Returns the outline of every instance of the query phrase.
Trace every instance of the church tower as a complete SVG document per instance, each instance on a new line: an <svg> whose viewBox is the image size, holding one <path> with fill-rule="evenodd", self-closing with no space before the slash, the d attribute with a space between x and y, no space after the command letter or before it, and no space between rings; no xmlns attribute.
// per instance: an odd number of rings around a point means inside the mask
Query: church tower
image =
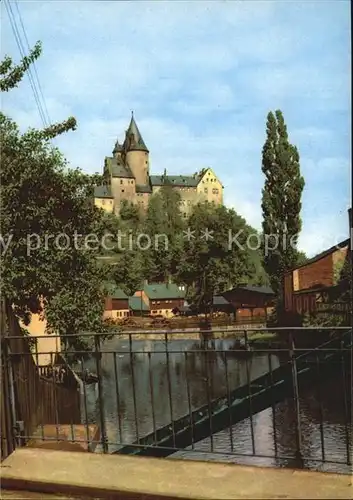
<svg viewBox="0 0 353 500"><path fill-rule="evenodd" d="M131 121L127 130L125 140L123 146L123 153L125 157L125 160L135 178L137 185L147 185L149 182L149 152L143 140L132 113Z"/></svg>

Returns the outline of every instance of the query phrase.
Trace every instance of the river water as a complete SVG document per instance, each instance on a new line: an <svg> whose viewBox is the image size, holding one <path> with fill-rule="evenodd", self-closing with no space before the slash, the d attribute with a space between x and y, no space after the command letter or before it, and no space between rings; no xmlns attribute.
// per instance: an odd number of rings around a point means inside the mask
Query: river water
<svg viewBox="0 0 353 500"><path fill-rule="evenodd" d="M209 342L207 352L198 340L169 340L167 346L164 341L149 340L133 341L131 357L129 341L114 339L103 344L101 361L103 380L104 417L110 453L129 443L189 413L189 405L194 410L211 400L226 394L228 390L232 390L268 372L270 364L273 370L288 359L287 353L279 355L264 353L257 353L247 360L232 351L234 340L216 340ZM296 413L293 401L291 397L272 408L267 409L239 423L172 455L171 458L224 461L242 464L266 466L296 467L300 465L294 460L296 449ZM315 384L300 394L299 407L302 442L303 467L311 469L349 473L352 467L345 464L352 443L352 429L346 422L342 379L339 375L319 387ZM100 423L97 386L86 386L86 409L88 422ZM95 360L87 361L83 367L96 372ZM347 451L347 435L349 446Z"/></svg>

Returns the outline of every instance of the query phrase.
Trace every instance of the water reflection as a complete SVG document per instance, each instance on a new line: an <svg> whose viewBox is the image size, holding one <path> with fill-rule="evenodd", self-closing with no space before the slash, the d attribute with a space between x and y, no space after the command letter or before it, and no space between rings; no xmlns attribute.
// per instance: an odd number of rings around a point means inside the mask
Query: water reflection
<svg viewBox="0 0 353 500"><path fill-rule="evenodd" d="M276 355L257 354L248 359L237 356L231 350L235 343L230 340L215 340L208 343L206 353L199 341L167 341L133 341L131 355L129 342L113 339L104 345L102 359L105 420L110 452L116 451L122 444L128 444L162 426L189 413L189 404L193 410L247 383L248 377L252 380L268 372L270 362L273 370L280 365L280 359ZM269 408L253 416L252 423L247 419L194 445L194 450L188 449L176 453L172 456L192 459L225 460L232 462L262 465L299 466L295 459L296 444L295 423L295 412L292 399L287 399L273 409ZM326 462L344 461L347 455L347 432L351 443L351 429L345 428L345 417L341 385L339 380L332 380L318 391L316 387L302 392L300 400L300 421L302 437L303 456L311 458L302 465L312 468L348 472L350 467L327 463L323 465L314 461L324 458ZM96 390L92 387L87 387L88 421L99 421ZM94 370L94 363L90 361L86 367ZM275 457L288 457L284 460L279 460ZM322 436L324 443L324 451L322 445Z"/></svg>

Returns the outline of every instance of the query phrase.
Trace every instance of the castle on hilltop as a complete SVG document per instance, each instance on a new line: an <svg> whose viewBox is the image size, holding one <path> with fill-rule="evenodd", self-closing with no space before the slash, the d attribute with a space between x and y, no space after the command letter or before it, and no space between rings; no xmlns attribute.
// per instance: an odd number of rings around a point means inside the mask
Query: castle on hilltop
<svg viewBox="0 0 353 500"><path fill-rule="evenodd" d="M136 205L143 211L147 209L150 196L158 191L166 184L179 192L181 199L181 211L186 218L194 204L204 201L212 202L218 205L223 203L223 186L211 168L205 168L191 176L181 175L166 175L166 171L161 175L150 175L149 151L143 139L132 114L131 120L125 135L125 139L122 146L117 139L111 157L105 157L104 172L105 183L95 188L94 197L95 205L107 211L119 215L121 203L124 199Z"/></svg>

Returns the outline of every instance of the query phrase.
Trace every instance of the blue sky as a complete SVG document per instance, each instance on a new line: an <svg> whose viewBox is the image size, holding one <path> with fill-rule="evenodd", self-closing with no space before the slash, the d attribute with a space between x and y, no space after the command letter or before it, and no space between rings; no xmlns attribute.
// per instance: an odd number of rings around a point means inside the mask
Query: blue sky
<svg viewBox="0 0 353 500"><path fill-rule="evenodd" d="M150 152L152 174L166 170L171 174L192 172L211 165L225 185L225 203L233 208L257 228L261 228L261 191L264 181L261 170L261 152L265 137L265 124L268 111L278 109L283 111L290 139L299 148L302 172L306 182L303 198L303 228L299 246L311 256L348 236L348 208L351 198L350 108L350 75L351 69L349 0L293 1L218 1L130 2L23 0L17 2L30 45L41 39L43 43L43 55L37 63L37 70L51 121L60 121L72 114L78 119L78 130L55 141L71 164L89 172L101 171L105 155L110 155L116 138L122 140L132 110ZM24 128L42 125L29 82L27 77L19 88L2 97L2 109ZM2 1L2 55L7 53L19 59L19 51ZM17 11L12 0L12 10L16 16Z"/></svg>

